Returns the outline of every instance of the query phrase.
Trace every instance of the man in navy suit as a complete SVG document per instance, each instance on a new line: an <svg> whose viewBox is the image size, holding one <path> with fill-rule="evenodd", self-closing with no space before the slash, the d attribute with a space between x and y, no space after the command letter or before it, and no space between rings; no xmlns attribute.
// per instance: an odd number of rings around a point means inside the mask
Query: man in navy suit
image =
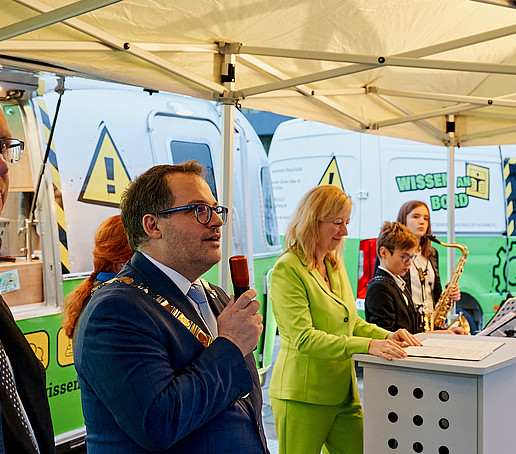
<svg viewBox="0 0 516 454"><path fill-rule="evenodd" d="M236 302L220 289L201 280L200 276L220 261L220 229L227 217L227 209L218 205L203 177L204 169L197 161L189 161L183 164L155 166L137 178L123 195L121 216L131 246L136 252L115 279L95 291L80 320L74 356L81 392L87 435L88 453L144 453L148 452L201 454L206 453L268 453L261 418L262 401L258 375L252 352L263 329L254 290L247 291ZM192 283L197 289L191 294Z"/></svg>
<svg viewBox="0 0 516 454"><path fill-rule="evenodd" d="M0 296L0 408L1 412L0 429L0 454L50 454L55 452L53 429L46 392L45 370L16 324L12 314L4 300ZM11 140L11 136L3 110L0 107L0 211L2 210L7 197L9 183L8 162L16 162L23 147L21 143L15 139Z"/></svg>

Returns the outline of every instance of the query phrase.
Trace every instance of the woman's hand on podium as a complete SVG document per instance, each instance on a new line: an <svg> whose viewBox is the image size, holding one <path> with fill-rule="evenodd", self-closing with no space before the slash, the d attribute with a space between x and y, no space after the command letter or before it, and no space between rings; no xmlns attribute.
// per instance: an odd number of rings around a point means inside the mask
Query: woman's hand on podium
<svg viewBox="0 0 516 454"><path fill-rule="evenodd" d="M404 347L409 345L414 346L419 346L421 345L414 336L404 329L400 329L393 333L390 333L385 340L371 339L369 346L368 353L372 355L381 357L388 360L392 360L394 358L403 358L407 357L407 353L405 352Z"/></svg>
<svg viewBox="0 0 516 454"><path fill-rule="evenodd" d="M387 340L388 339L400 342L404 345L401 346L421 346L422 344L416 339L414 335L413 335L405 329L399 329L396 331L391 333L387 336Z"/></svg>

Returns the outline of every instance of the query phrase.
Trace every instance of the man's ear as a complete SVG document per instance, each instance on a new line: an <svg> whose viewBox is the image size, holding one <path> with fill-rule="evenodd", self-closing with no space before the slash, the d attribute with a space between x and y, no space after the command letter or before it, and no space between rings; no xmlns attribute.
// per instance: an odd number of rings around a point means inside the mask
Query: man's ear
<svg viewBox="0 0 516 454"><path fill-rule="evenodd" d="M158 217L154 215L150 214L145 214L142 220L142 225L144 230L149 237L155 239L162 239L162 234L161 229L158 221Z"/></svg>

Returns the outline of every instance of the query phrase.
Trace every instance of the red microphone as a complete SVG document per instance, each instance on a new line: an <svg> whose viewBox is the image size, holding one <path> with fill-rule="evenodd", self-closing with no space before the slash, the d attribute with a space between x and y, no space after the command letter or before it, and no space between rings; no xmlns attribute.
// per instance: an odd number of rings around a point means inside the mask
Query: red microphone
<svg viewBox="0 0 516 454"><path fill-rule="evenodd" d="M242 255L238 255L236 256L230 257L229 261L230 267L231 277L233 285L235 300L236 300L245 292L250 289L249 284L249 275L246 256Z"/></svg>

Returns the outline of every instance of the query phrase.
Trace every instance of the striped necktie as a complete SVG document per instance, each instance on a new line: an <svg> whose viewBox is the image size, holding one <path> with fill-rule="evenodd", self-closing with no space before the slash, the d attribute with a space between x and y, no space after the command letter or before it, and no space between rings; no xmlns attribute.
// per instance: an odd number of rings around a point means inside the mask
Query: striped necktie
<svg viewBox="0 0 516 454"><path fill-rule="evenodd" d="M18 415L23 428L31 440L36 452L39 452L36 441L32 432L29 428L27 419L22 409L22 405L17 391L9 362L3 345L0 340L0 384L6 391L12 404Z"/></svg>
<svg viewBox="0 0 516 454"><path fill-rule="evenodd" d="M187 294L194 302L198 305L201 316L211 335L215 338L217 335L217 323L216 318L211 309L206 298L204 291L201 285L193 283L190 289Z"/></svg>

